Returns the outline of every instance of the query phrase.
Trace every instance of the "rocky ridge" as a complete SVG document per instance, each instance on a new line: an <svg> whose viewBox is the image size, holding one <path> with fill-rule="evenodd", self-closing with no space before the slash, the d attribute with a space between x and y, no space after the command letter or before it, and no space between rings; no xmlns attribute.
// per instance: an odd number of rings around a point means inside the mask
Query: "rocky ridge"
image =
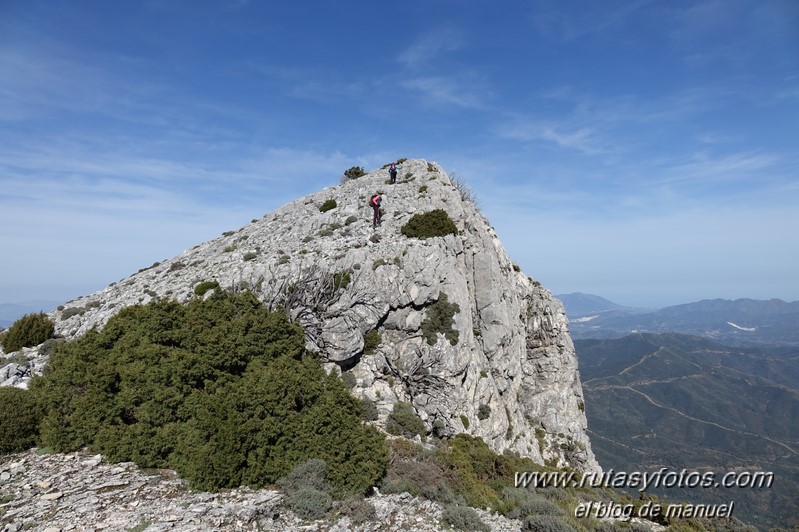
<svg viewBox="0 0 799 532"><path fill-rule="evenodd" d="M407 494L384 495L374 494L363 503L371 506L367 521L364 514L343 511L327 519L311 522L302 521L282 504L282 496L278 491L240 488L217 493L191 491L171 470L141 470L132 463L107 464L100 456L87 453L43 454L31 450L24 453L0 457L0 532L38 530L48 532L111 530L146 530L150 532L169 530L193 531L250 530L294 531L299 530L341 532L353 530L366 531L406 530L411 531L433 531L450 529L442 521L443 510L439 504ZM520 531L521 522L484 510L476 510L483 521L495 532Z"/></svg>
<svg viewBox="0 0 799 532"><path fill-rule="evenodd" d="M382 425L397 401L410 402L430 433L445 437L464 432L483 438L496 452L513 451L542 463L571 466L579 470L599 470L586 433L583 396L566 316L561 303L510 260L492 226L437 164L421 160L404 161L397 184L389 185L385 168L301 198L239 229L192 248L49 313L58 334L71 339L105 323L115 313L127 306L164 297L184 301L195 297L195 286L204 281L216 281L224 289L252 291L269 305L287 307L292 317L304 326L308 345L333 369L351 374L354 394L375 401ZM444 209L458 228L458 234L426 239L408 238L400 230L413 214ZM459 309L453 316L457 339L454 343L439 331L432 346L421 329L435 304L444 298ZM42 368L41 348L13 354L16 366L4 369L5 385L25 386L31 375ZM383 193L383 224L373 231L368 198L375 192ZM375 329L380 339L376 348L365 344L364 336ZM321 207L333 200L336 206L327 210Z"/></svg>

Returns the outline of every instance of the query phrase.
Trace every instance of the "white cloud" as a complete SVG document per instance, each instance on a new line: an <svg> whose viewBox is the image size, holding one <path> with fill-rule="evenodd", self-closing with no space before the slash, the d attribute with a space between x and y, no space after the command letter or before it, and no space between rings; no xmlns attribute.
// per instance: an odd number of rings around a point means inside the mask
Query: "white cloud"
<svg viewBox="0 0 799 532"><path fill-rule="evenodd" d="M465 108L478 109L485 108L484 97L466 87L471 87L475 84L451 77L435 76L437 77L420 77L408 79L402 82L402 86L408 89L422 93L428 99L434 102Z"/></svg>
<svg viewBox="0 0 799 532"><path fill-rule="evenodd" d="M551 142L562 148L579 151L589 155L601 154L608 152L602 145L597 135L597 131L588 127L582 127L570 130L568 126L558 126L546 123L517 121L514 123L500 126L498 130L500 135L506 138L518 140L526 142L539 141Z"/></svg>
<svg viewBox="0 0 799 532"><path fill-rule="evenodd" d="M444 28L429 32L423 35L413 44L402 51L397 58L399 62L409 67L417 67L426 65L441 55L461 49L465 43L464 35L459 29L451 28Z"/></svg>

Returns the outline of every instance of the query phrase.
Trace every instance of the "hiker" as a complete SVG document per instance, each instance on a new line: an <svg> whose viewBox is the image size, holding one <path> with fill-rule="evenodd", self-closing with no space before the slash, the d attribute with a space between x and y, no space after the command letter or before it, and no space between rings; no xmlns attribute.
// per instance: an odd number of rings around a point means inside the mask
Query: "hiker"
<svg viewBox="0 0 799 532"><path fill-rule="evenodd" d="M373 228L381 223L381 218L380 207L382 199L380 194L374 194L370 199L369 203L373 209Z"/></svg>
<svg viewBox="0 0 799 532"><path fill-rule="evenodd" d="M390 181L391 184L395 184L396 182L397 171L399 167L397 166L395 162L391 162L389 167Z"/></svg>

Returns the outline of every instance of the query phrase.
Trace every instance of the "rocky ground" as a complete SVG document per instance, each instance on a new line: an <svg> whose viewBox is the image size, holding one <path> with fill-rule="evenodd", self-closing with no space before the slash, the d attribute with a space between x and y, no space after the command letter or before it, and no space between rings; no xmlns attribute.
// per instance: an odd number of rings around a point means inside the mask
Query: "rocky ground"
<svg viewBox="0 0 799 532"><path fill-rule="evenodd" d="M196 531L233 530L381 531L386 530L432 531L450 529L442 520L442 508L438 504L406 494L374 495L365 500L374 508L373 518L357 524L358 515L348 516L334 510L327 519L313 522L302 522L283 505L281 494L277 491L240 488L218 493L194 492L170 470L142 470L132 463L108 464L100 456L87 453L40 454L35 450L0 457L0 532L14 532L23 530L58 531L132 530L152 532L164 530ZM476 510L493 531L519 531L521 523L483 510Z"/></svg>

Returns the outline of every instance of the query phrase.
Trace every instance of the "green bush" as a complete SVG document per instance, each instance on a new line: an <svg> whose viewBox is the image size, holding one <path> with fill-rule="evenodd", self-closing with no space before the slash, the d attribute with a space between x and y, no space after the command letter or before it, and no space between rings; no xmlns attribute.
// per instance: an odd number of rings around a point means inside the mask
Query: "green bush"
<svg viewBox="0 0 799 532"><path fill-rule="evenodd" d="M534 516L529 516L524 519L522 530L533 532L573 532L574 528L569 525L559 518L551 515L538 515Z"/></svg>
<svg viewBox="0 0 799 532"><path fill-rule="evenodd" d="M436 209L427 213L414 215L401 229L402 234L408 237L413 237L423 239L434 237L444 236L450 234L458 234L457 227L444 209Z"/></svg>
<svg viewBox="0 0 799 532"><path fill-rule="evenodd" d="M534 515L565 516L566 512L561 507L556 504L551 502L545 498L528 491L526 497L518 501L515 508L507 513L508 517L518 519Z"/></svg>
<svg viewBox="0 0 799 532"><path fill-rule="evenodd" d="M26 390L13 387L0 387L0 454L16 452L26 450L35 445L41 413L40 409L33 394Z"/></svg>
<svg viewBox="0 0 799 532"><path fill-rule="evenodd" d="M356 222L358 219L356 216L352 215L350 215L345 221L345 225L349 225Z"/></svg>
<svg viewBox="0 0 799 532"><path fill-rule="evenodd" d="M407 437L411 437L425 434L426 430L425 424L416 414L413 408L409 403L403 402L399 402L394 405L393 411L389 414L386 425L386 431L394 435L401 435Z"/></svg>
<svg viewBox="0 0 799 532"><path fill-rule="evenodd" d="M68 319L76 315L81 315L85 313L85 309L78 307L71 307L63 310L61 314L61 319L64 320Z"/></svg>
<svg viewBox="0 0 799 532"><path fill-rule="evenodd" d="M351 281L351 275L349 271L342 271L334 274L333 279L333 290L346 289L350 285Z"/></svg>
<svg viewBox="0 0 799 532"><path fill-rule="evenodd" d="M330 488L326 478L326 473L327 467L324 460L317 458L313 458L295 466L285 477L281 478L276 482L286 495L297 491L304 487L308 487L325 492L329 492Z"/></svg>
<svg viewBox="0 0 799 532"><path fill-rule="evenodd" d="M481 404L478 408L477 416L480 421L484 420L490 417L491 410L489 405L485 404Z"/></svg>
<svg viewBox="0 0 799 532"><path fill-rule="evenodd" d="M367 421L374 421L378 419L379 415L377 407L374 401L366 397L361 399L361 403L363 414L363 418Z"/></svg>
<svg viewBox="0 0 799 532"><path fill-rule="evenodd" d="M248 252L244 254L243 259L245 261L250 261L256 258L257 257L257 253L253 252Z"/></svg>
<svg viewBox="0 0 799 532"><path fill-rule="evenodd" d="M300 518L306 520L315 520L323 518L331 507L333 501L330 494L320 490L309 487L302 487L296 492L286 497L286 502L290 509Z"/></svg>
<svg viewBox="0 0 799 532"><path fill-rule="evenodd" d="M483 522L475 510L467 506L455 504L450 504L445 507L442 516L443 520L457 530L489 532L491 528Z"/></svg>
<svg viewBox="0 0 799 532"><path fill-rule="evenodd" d="M284 493L286 502L290 509L299 517L303 519L314 520L323 517L332 505L331 489L326 479L326 465L324 460L313 458L295 466L286 477L279 479L277 483Z"/></svg>
<svg viewBox="0 0 799 532"><path fill-rule="evenodd" d="M344 372L341 376L342 381L348 389L353 389L357 384L357 380L355 376L350 372Z"/></svg>
<svg viewBox="0 0 799 532"><path fill-rule="evenodd" d="M460 307L457 303L449 304L447 294L440 291L438 300L426 309L426 316L421 325L421 330L429 345L435 345L437 338L437 333L442 333L451 345L456 345L459 337L459 332L452 327L454 323L453 317L455 313L460 312Z"/></svg>
<svg viewBox="0 0 799 532"><path fill-rule="evenodd" d="M364 354L371 354L375 351L382 341L382 339L380 335L376 329L370 329L364 336L364 346L363 350Z"/></svg>
<svg viewBox="0 0 799 532"><path fill-rule="evenodd" d="M318 359L305 355L303 329L289 321L284 311L270 312L250 293L233 294L219 290L206 300L194 299L185 306L162 300L123 309L102 329L57 346L42 377L32 379L31 390L46 410L40 426L41 442L61 453L87 447L106 456L111 461L132 461L143 467L168 467L174 469L196 489L212 490L243 485L262 487L287 474L297 464L314 457L327 461L327 480L336 493L363 492L384 475L387 457L386 442L377 430L363 423L361 406L336 376L325 372Z"/></svg>
<svg viewBox="0 0 799 532"><path fill-rule="evenodd" d="M337 202L333 199L328 199L320 206L319 210L324 213L337 207Z"/></svg>
<svg viewBox="0 0 799 532"><path fill-rule="evenodd" d="M354 166L344 171L344 176L348 179L353 179L358 178L366 174L365 170L359 166Z"/></svg>
<svg viewBox="0 0 799 532"><path fill-rule="evenodd" d="M2 338L3 346L6 353L17 351L24 347L30 347L38 345L53 337L54 331L54 323L42 312L26 315L16 321L8 330Z"/></svg>
<svg viewBox="0 0 799 532"><path fill-rule="evenodd" d="M205 281L200 283L194 288L194 292L197 296L201 297L205 295L208 291L214 289L219 288L220 284L216 281Z"/></svg>

